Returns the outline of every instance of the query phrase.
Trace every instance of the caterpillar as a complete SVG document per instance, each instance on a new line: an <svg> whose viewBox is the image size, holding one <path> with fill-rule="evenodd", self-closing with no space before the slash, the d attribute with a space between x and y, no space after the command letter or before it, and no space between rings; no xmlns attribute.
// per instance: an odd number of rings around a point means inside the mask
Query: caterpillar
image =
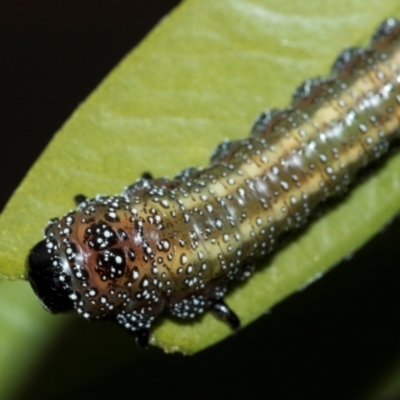
<svg viewBox="0 0 400 400"><path fill-rule="evenodd" d="M282 238L304 226L327 199L344 194L363 168L385 155L400 133L400 22L390 17L380 25L366 48L350 48L343 50L334 63L330 77L308 79L295 90L291 104L287 109L266 111L257 119L248 138L236 141L225 141L216 148L207 167L186 169L170 180L165 178L153 179L148 173L117 196L76 197L78 207L61 218L51 220L44 230L44 239L31 249L27 260L28 278L33 289L46 309L54 314L74 310L87 319L112 319L134 335L139 346L147 347L152 323L165 309L178 318L194 319L208 309L235 329L239 328L240 320L223 300L231 282L248 278L260 260L277 248Z"/></svg>

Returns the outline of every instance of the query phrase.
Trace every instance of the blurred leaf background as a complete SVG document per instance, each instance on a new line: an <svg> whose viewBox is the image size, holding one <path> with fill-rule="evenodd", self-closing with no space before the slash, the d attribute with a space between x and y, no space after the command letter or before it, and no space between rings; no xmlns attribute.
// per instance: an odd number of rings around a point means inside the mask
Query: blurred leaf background
<svg viewBox="0 0 400 400"><path fill-rule="evenodd" d="M197 393L209 391L213 394L263 393L273 397L286 392L283 398L315 396L326 398L327 391L333 398L350 398L365 391L387 368L398 350L398 291L399 275L395 255L395 247L390 248L390 241L395 242L397 225L393 224L387 229L386 236L380 235L349 263L342 264L316 284L275 308L269 316L261 319L234 337L189 359L177 355L166 356L155 350L139 353L130 339L106 324L100 331L97 324L86 324L72 316L55 318L43 313L23 282L1 284L2 307L0 311L0 388L6 396L22 397L36 392L39 398L70 397L72 389L75 397L98 393L104 398L113 393L155 394L158 389L173 390L185 396L188 390ZM13 6L3 4L1 46L5 49L2 100L6 124L0 130L9 134L1 136L1 169L5 200L52 134L76 106L144 33L144 14L153 23L166 12L166 2L149 1L147 13L126 2L113 2L102 6L90 1L83 3L23 2ZM388 3L384 9L378 2L359 3L352 1L351 6L358 7L354 14L332 7L332 13L342 13L345 21L360 25L360 21L370 21L363 31L369 34L376 23L397 10ZM337 22L319 10L315 18L321 29L332 27ZM286 12L295 23L301 21L301 15L313 5L307 2L304 9L287 8ZM312 42L299 38L300 47L312 52ZM286 105L288 93L282 93L276 104ZM255 18L264 10L250 7L255 13L248 18ZM155 375L160 383L156 388L152 383ZM281 14L274 13L273 18L284 18ZM368 37L360 32L360 41ZM262 92L258 101L263 104ZM132 389L132 375L136 385ZM266 386L266 376L271 378Z"/></svg>

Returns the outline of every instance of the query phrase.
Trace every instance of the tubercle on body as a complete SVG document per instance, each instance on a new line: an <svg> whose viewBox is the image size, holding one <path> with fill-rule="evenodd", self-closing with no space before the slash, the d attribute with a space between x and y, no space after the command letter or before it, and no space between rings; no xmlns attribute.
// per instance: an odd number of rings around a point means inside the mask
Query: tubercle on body
<svg viewBox="0 0 400 400"><path fill-rule="evenodd" d="M377 30L368 49L345 49L334 63L332 77L307 80L295 92L291 106L284 110L268 111L261 115L248 138L240 141L222 143L212 156L210 166L203 169L188 168L172 180L144 178L126 189L122 195L113 197L99 196L91 200L80 197L78 210L50 222L45 230L45 239L33 248L28 259L28 275L32 286L46 308L55 313L74 309L87 319L112 318L135 335L140 346L147 346L149 330L154 320L165 308L179 318L194 318L209 308L235 328L239 327L239 319L222 301L230 282L247 278L254 268L255 262L274 250L282 236L304 225L320 203L330 197L344 193L362 168L387 152L391 143L399 136L400 98L400 22L388 18Z"/></svg>

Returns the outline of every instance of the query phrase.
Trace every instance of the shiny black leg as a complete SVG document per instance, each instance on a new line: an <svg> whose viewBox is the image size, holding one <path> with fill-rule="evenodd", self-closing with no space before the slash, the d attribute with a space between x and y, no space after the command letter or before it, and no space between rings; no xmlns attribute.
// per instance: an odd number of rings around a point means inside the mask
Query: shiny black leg
<svg viewBox="0 0 400 400"><path fill-rule="evenodd" d="M131 333L136 337L136 341L139 346L140 347L144 349L148 347L149 337L150 332L149 329L143 328L133 332Z"/></svg>
<svg viewBox="0 0 400 400"><path fill-rule="evenodd" d="M149 172L143 172L141 176L142 179L147 180L153 179L153 175Z"/></svg>
<svg viewBox="0 0 400 400"><path fill-rule="evenodd" d="M240 321L238 317L226 304L222 299L215 299L217 300L212 300L210 307L211 311L219 318L223 320L228 323L230 327L234 330L238 329L240 326Z"/></svg>
<svg viewBox="0 0 400 400"><path fill-rule="evenodd" d="M84 202L88 199L87 196L86 196L82 194L77 194L79 195L74 196L74 203L75 201L76 205L79 205Z"/></svg>

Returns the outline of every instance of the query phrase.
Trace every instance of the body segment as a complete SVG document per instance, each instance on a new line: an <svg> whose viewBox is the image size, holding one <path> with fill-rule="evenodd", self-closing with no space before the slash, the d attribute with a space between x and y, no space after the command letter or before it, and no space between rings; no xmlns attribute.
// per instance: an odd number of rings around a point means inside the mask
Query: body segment
<svg viewBox="0 0 400 400"><path fill-rule="evenodd" d="M128 188L119 196L83 200L77 210L49 223L45 230L45 241L39 243L31 252L29 277L34 288L45 305L53 312L74 308L86 318L112 318L136 335L140 344L146 345L148 331L154 319L166 308L180 318L194 318L209 308L235 326L239 325L236 316L224 304L222 299L231 281L248 278L256 262L278 247L283 236L303 226L320 204L328 198L344 194L362 168L386 154L391 144L399 137L400 113L400 24L391 18L378 29L369 48L344 50L335 63L331 76L307 81L296 90L291 106L286 109L265 112L257 121L250 136L244 140L222 143L212 156L209 167L185 170L172 180L162 179L143 179ZM54 291L63 293L63 308L53 304ZM43 264L52 278L43 283Z"/></svg>

